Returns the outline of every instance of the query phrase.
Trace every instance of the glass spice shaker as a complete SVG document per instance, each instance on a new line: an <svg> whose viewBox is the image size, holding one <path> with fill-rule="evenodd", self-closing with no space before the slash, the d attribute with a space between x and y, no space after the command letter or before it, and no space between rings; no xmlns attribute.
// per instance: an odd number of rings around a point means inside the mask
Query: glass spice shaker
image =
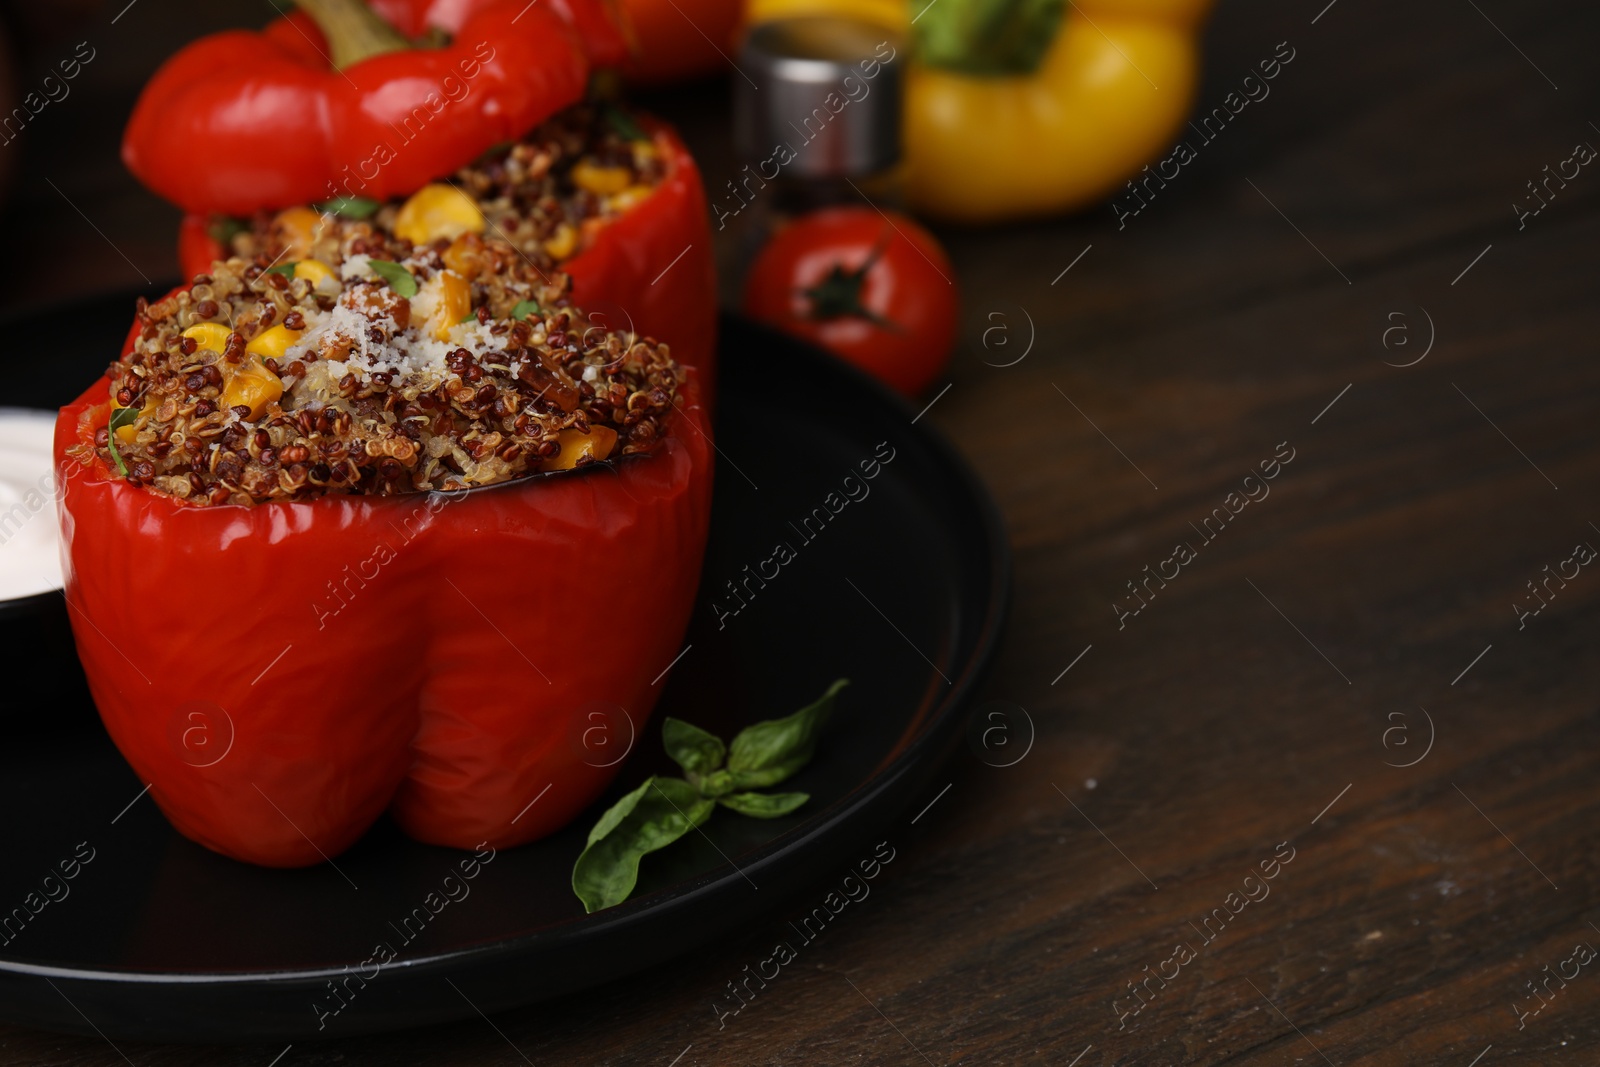
<svg viewBox="0 0 1600 1067"><path fill-rule="evenodd" d="M909 58L905 41L897 33L870 21L832 16L807 16L763 22L751 27L738 56L734 106L735 150L742 169L720 189L709 190L714 229L740 226L740 274L776 228L798 215L834 204L872 204L884 209L901 207L903 70Z"/></svg>

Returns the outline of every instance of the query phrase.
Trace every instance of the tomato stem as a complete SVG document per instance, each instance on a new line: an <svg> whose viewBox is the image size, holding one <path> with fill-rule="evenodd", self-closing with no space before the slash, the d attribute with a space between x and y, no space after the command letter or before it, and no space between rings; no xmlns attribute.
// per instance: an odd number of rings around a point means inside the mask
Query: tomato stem
<svg viewBox="0 0 1600 1067"><path fill-rule="evenodd" d="M313 20L326 38L334 68L342 70L371 57L412 47L403 35L369 8L363 0L294 0L297 7Z"/></svg>
<svg viewBox="0 0 1600 1067"><path fill-rule="evenodd" d="M886 234L874 247L859 267L850 271L840 262L835 262L823 279L814 286L801 292L811 301L807 318L820 321L851 316L864 318L886 330L901 332L898 324L866 308L862 299L866 276L886 249L888 243Z"/></svg>

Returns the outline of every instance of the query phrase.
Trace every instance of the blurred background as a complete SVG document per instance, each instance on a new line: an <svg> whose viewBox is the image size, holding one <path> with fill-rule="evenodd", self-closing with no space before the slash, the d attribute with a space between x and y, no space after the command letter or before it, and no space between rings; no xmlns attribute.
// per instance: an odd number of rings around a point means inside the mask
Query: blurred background
<svg viewBox="0 0 1600 1067"><path fill-rule="evenodd" d="M177 278L174 237L178 211L138 185L118 157L121 133L140 89L160 63L182 44L221 29L263 26L289 3L272 0L68 0L45 7L9 0L0 7L4 47L0 72L0 115L12 114L27 93L45 104L21 129L0 131L0 215L8 233L32 250L28 257L1 265L0 311L13 311L83 294L152 287ZM728 196L723 184L740 174L732 140L732 92L739 21L750 14L735 0L674 5L664 0L629 0L647 46L649 70L627 91L632 99L678 125L701 165L711 200ZM1164 155L1195 88L1187 71L1155 103L1123 101L1105 121L1159 126L1131 149L1140 160ZM822 0L760 0L752 9L755 17L842 10L892 23L917 7L887 0L855 6ZM1260 16L1243 5L1222 14L1214 35L1224 41ZM1199 0L1118 5L1134 10L1182 10L1181 23L1208 6ZM730 269L739 261L732 232L719 232L719 256ZM90 56L62 93L59 63L75 56ZM738 303L738 278L723 270L724 302ZM939 231L942 238L963 246L978 230ZM1251 70L1260 56L1240 55L1241 72L1224 72L1224 81ZM1120 45L1082 31L1102 52ZM1152 57L1138 53L1130 60L1143 71L1151 68ZM1248 34L1248 48L1257 48L1265 30ZM1194 194L1193 188L1169 194L1173 200ZM1090 171L1106 171L1104 160L1091 162ZM971 340L975 343L983 324L975 319ZM1099 195L1075 197L1098 207ZM1164 113L1157 119L1148 115L1153 105ZM50 97L41 89L52 76ZM1248 148L1236 142L1229 153Z"/></svg>
<svg viewBox="0 0 1600 1067"><path fill-rule="evenodd" d="M4 46L0 61L0 115L10 114L27 92L39 92L46 76L60 77L59 61L72 58L84 41L93 54L61 99L48 102L20 131L0 131L0 227L33 251L26 262L16 260L0 265L0 311L13 312L85 294L153 287L179 278L175 241L180 210L141 187L120 160L121 135L140 89L164 59L186 42L227 28L261 28L290 5L261 0L69 0L42 6L9 0L0 7ZM728 77L720 73L683 87L639 94L680 126L709 177L730 171Z"/></svg>
<svg viewBox="0 0 1600 1067"><path fill-rule="evenodd" d="M1028 272L1052 276L1098 234L1118 233L1110 254L1114 278L1080 278L1078 288L1048 287L1055 341L1068 346L1139 326L1153 309L1178 318L1252 288L1247 276L1207 276L1220 251L1202 240L1195 209L1236 215L1228 258L1249 254L1277 267L1280 250L1309 276L1325 267L1284 242L1284 220L1238 177L1274 167L1318 214L1309 219L1275 197L1297 226L1344 238L1353 257L1375 252L1393 238L1412 243L1436 240L1482 210L1480 193L1464 180L1469 169L1503 188L1508 206L1550 153L1571 147L1534 133L1527 119L1534 113L1576 135L1586 130L1584 72L1592 68L1583 34L1560 32L1562 4L1538 13L1497 12L1499 23L1461 3L1430 3L1398 12L1353 0L1285 5L1252 0L1216 4L1197 30L1203 70L1190 98L1202 111L1218 105L1283 39L1301 47L1293 68L1272 83L1272 102L1251 109L1160 194L1160 204L1122 232L1104 195L1048 224L1062 254ZM0 134L0 224L23 254L0 261L0 311L12 312L92 293L150 287L176 279L175 208L141 188L119 161L119 138L139 89L163 59L184 43L222 28L263 26L279 11L270 0L64 0L48 5L0 3L0 114L6 114L86 43L94 54L60 100L50 102L19 131ZM952 371L981 374L987 310L974 308L986 289L1003 303L1022 256L1036 255L1037 221L951 227L927 218L952 256L966 307ZM632 98L678 125L699 161L713 199L737 172L731 137L732 62L669 88L635 88ZM1308 152L1316 135L1333 135L1343 146L1331 161ZM1181 120L1144 157L1154 161L1185 131ZM979 138L972 148L976 168L1010 165L983 161L994 149ZM705 43L679 23L669 47ZM724 302L736 305L738 278L723 270ZM718 234L720 259L733 263L732 234ZM1548 91L1544 70L1566 72L1561 92ZM1205 6L1143 0L1128 9ZM1460 121L1436 121L1447 105ZM1531 69L1524 48L1538 56L1540 70Z"/></svg>

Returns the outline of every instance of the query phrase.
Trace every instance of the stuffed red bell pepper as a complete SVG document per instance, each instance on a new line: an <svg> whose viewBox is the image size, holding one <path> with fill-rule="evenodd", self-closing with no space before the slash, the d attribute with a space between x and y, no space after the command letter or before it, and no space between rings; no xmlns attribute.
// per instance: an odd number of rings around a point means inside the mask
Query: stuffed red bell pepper
<svg viewBox="0 0 1600 1067"><path fill-rule="evenodd" d="M716 323L715 270L705 200L698 167L671 126L616 105L584 103L563 110L514 144L498 147L443 182L430 183L403 200L377 205L341 188L342 199L322 211L304 205L277 212L259 211L245 219L191 213L182 222L179 243L181 264L186 276L205 272L215 260L231 255L295 255L314 245L328 211L360 214L379 228L419 243L470 241L474 235L501 236L544 272L565 271L572 279L574 301L590 311L604 328L632 329L670 344L675 359L711 375Z"/></svg>
<svg viewBox="0 0 1600 1067"><path fill-rule="evenodd" d="M677 656L695 592L708 523L711 465L696 373L638 336L587 331L566 293L493 237L453 260L357 221L338 220L328 258L229 260L138 314L122 357L59 417L56 440L67 593L80 656L108 731L167 817L185 835L233 858L274 866L310 865L345 850L385 809L419 841L458 847L517 845L563 826L599 794L617 768L616 753L650 713L661 672ZM593 745L596 722L610 732L611 750Z"/></svg>
<svg viewBox="0 0 1600 1067"><path fill-rule="evenodd" d="M573 298L611 328L629 328L671 344L675 358L710 375L716 324L714 257L704 193L697 166L670 126L616 107L578 106L590 67L615 65L627 51L606 0L569 0L529 5L521 0L374 0L370 10L356 0L299 0L304 8L256 34L225 33L190 44L157 72L138 103L124 138L124 160L147 185L191 212L180 233L180 256L186 277L207 271L215 258L283 250L284 232L309 233L327 206L358 215L378 210L377 223L419 242L485 231L505 237L542 269L567 271L573 278ZM475 203L466 209L451 201L452 184ZM410 47L412 37L437 47Z"/></svg>

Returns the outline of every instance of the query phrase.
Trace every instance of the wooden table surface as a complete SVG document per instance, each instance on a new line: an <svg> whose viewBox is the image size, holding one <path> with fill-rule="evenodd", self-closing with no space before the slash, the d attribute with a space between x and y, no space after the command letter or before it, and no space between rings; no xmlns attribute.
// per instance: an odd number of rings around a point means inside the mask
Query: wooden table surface
<svg viewBox="0 0 1600 1067"><path fill-rule="evenodd" d="M1231 1064L1594 1064L1600 1031L1600 931L1600 724L1595 715L1600 575L1580 564L1600 542L1596 258L1600 253L1600 174L1583 169L1520 226L1513 205L1535 206L1526 184L1599 140L1594 54L1600 15L1577 1L1436 0L1393 6L1366 0L1225 1L1208 32L1207 108L1286 42L1296 58L1224 131L1121 228L1108 207L1049 224L944 234L960 275L966 336L928 418L956 442L992 487L1017 551L1016 608L986 696L1024 709L1037 737L1020 763L995 768L963 750L931 810L888 831L898 855L870 893L724 1028L711 1005L786 930L781 912L694 956L565 1001L419 1032L289 1049L280 1066L412 1064ZM181 34L181 21L154 3L102 35L106 62L77 113L42 117L7 217L31 234L58 224L96 258L89 277L38 276L55 253L7 256L10 304L138 278L40 179L68 175L77 206L147 274L169 275L171 218L114 171L117 86ZM282 1048L208 1049L145 1046L0 1029L0 1063L267 1066ZM713 185L731 176L722 85L662 98L696 143ZM818 898L842 872L816 871Z"/></svg>

